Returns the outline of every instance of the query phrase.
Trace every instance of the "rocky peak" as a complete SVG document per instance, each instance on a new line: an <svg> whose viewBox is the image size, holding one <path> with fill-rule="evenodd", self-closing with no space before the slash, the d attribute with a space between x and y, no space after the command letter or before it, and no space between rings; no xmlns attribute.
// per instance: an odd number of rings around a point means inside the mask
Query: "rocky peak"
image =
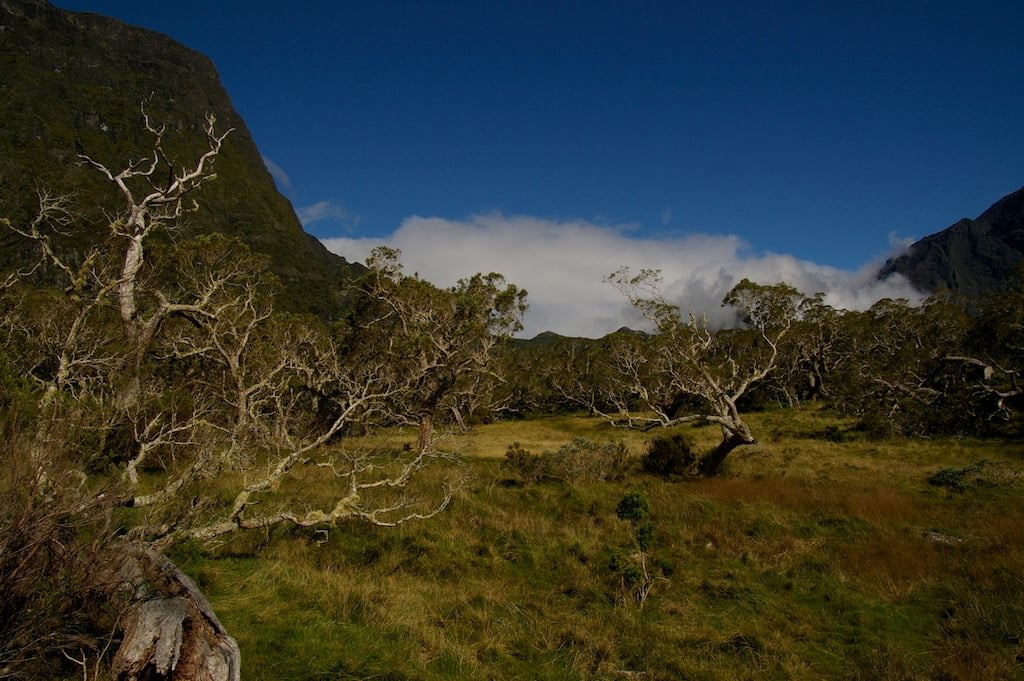
<svg viewBox="0 0 1024 681"><path fill-rule="evenodd" d="M942 231L926 237L916 242L903 254L886 262L878 274L883 279L896 273L906 276L913 285L923 292L932 292L943 289L973 297L1005 289L1024 260L1024 188L1004 197L975 219L964 218Z"/></svg>

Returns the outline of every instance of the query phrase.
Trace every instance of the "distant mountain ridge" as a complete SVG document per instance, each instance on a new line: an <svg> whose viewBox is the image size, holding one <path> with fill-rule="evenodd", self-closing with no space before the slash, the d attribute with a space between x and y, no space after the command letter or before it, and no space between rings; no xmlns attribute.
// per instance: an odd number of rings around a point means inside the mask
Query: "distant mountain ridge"
<svg viewBox="0 0 1024 681"><path fill-rule="evenodd" d="M1004 197L975 219L962 219L946 229L917 241L903 254L886 262L879 272L879 278L883 279L894 274L902 274L919 290L928 293L943 289L971 297L981 296L1006 289L1024 258L1024 187Z"/></svg>
<svg viewBox="0 0 1024 681"><path fill-rule="evenodd" d="M187 218L187 234L222 233L241 239L256 251L270 256L270 268L284 283L278 306L291 311L311 312L330 319L341 314L340 281L360 265L351 265L304 231L289 201L278 191L241 116L236 112L211 60L161 34L93 14L63 11L42 0L0 0L0 215L24 223L37 209L36 188L42 187L61 193L73 191L84 222L104 230L107 212L120 209L120 196L100 174L79 164L79 154L86 154L116 169L152 150L152 137L144 130L141 108L143 101L154 122L168 127L167 146L181 160L194 160L207 143L202 128L207 113L216 114L219 129L234 128L216 162L217 179L204 185L196 195L200 210ZM8 232L0 232L0 268L13 266L26 257L27 245Z"/></svg>

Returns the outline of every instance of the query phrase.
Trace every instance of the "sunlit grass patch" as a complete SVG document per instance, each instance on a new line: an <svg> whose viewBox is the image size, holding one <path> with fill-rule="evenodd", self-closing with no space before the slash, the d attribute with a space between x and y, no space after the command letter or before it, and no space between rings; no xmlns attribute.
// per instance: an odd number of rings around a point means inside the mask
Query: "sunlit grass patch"
<svg viewBox="0 0 1024 681"><path fill-rule="evenodd" d="M476 427L466 434L456 436L456 440L464 440L466 454L487 458L503 458L509 446L517 442L527 449L538 452L557 449L576 437L583 437L600 443L612 440L624 442L633 453L639 454L648 437L645 433L613 427L602 418L578 415L559 415L525 420L503 421Z"/></svg>

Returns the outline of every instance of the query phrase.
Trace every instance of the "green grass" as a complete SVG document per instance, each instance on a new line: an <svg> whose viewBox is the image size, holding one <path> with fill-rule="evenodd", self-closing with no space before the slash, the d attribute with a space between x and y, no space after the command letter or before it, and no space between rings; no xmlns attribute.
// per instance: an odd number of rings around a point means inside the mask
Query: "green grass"
<svg viewBox="0 0 1024 681"><path fill-rule="evenodd" d="M1018 479L1024 464L1020 444L969 440L870 441L818 409L758 413L751 418L762 443L735 451L719 480L670 482L636 473L623 482L580 485L518 483L499 460L513 440L538 450L555 448L577 435L597 441L621 437L638 455L650 436L616 430L591 418L561 417L489 425L450 440L469 454L463 466L472 479L448 512L431 521L388 530L350 522L323 533L285 529L246 533L217 548L182 546L172 554L207 593L220 617L242 646L244 679L291 679L1003 679L1024 678L1024 489ZM633 551L631 526L615 517L616 504L631 489L649 498L656 527L650 557L658 578L642 609L608 563ZM928 478L944 468L959 469L984 459L999 473L961 490L929 484ZM309 470L301 487L307 499L329 493L330 482ZM682 428L701 447L714 444L714 429ZM962 540L947 545L927 540L926 531ZM395 444L415 434L392 432Z"/></svg>

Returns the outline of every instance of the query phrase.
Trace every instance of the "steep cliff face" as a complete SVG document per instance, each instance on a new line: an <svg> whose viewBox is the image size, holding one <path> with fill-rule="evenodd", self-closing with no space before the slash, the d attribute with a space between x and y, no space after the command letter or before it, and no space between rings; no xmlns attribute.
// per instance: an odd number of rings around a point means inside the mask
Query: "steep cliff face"
<svg viewBox="0 0 1024 681"><path fill-rule="evenodd" d="M906 253L887 262L878 275L883 278L895 273L904 274L920 291L931 292L942 288L969 296L978 296L1005 289L1024 259L1024 187L1000 200L976 219L963 219L941 232L928 236L913 244Z"/></svg>
<svg viewBox="0 0 1024 681"><path fill-rule="evenodd" d="M278 305L284 309L313 312L329 318L339 314L338 284L352 267L303 231L291 205L278 191L242 118L234 109L211 61L165 36L104 17L60 10L41 0L0 0L0 215L21 222L34 215L38 186L61 192L73 191L83 221L102 230L105 213L119 208L119 196L96 172L79 164L79 154L87 154L114 169L149 152L153 141L144 129L141 108L143 101L152 119L167 126L167 147L183 159L194 159L206 143L202 128L207 112L216 115L220 127L234 127L216 164L217 179L205 185L196 197L201 208L187 217L187 232L194 234L217 232L235 236L271 258L271 268L286 284ZM0 268L17 262L24 247L8 233L0 235Z"/></svg>

